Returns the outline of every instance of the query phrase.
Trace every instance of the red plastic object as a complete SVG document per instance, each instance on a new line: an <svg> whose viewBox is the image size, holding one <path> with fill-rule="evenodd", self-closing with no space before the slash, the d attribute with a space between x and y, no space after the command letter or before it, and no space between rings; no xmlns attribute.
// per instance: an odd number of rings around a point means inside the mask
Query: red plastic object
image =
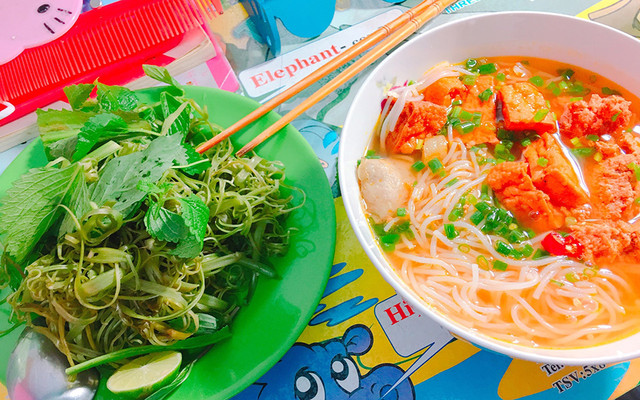
<svg viewBox="0 0 640 400"><path fill-rule="evenodd" d="M178 45L186 33L203 25L206 21L199 7L210 1L198 0L199 6L191 0L122 0L82 14L73 27L65 35L45 45L27 50L11 61L0 66L0 101L8 101L16 106L15 112L0 121L1 126L49 104L64 98L63 88L71 84L90 83L97 79L106 84L124 84L142 76L142 64L166 65L174 59L163 54Z"/></svg>

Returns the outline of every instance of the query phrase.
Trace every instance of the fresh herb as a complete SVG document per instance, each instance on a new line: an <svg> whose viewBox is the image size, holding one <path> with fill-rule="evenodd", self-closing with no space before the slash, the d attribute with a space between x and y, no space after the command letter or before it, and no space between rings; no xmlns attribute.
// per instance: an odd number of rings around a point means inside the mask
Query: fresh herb
<svg viewBox="0 0 640 400"><path fill-rule="evenodd" d="M542 167L546 167L548 163L549 160L548 159L543 157L539 157L537 160L537 164Z"/></svg>
<svg viewBox="0 0 640 400"><path fill-rule="evenodd" d="M506 75L503 73L499 73L496 75L496 79L499 81L504 82L506 79Z"/></svg>
<svg viewBox="0 0 640 400"><path fill-rule="evenodd" d="M621 113L621 111L616 112L614 115L611 116L611 121L614 122L615 122Z"/></svg>
<svg viewBox="0 0 640 400"><path fill-rule="evenodd" d="M497 72L497 67L495 63L488 63L486 64L480 65L477 70L480 75L484 75L491 74Z"/></svg>
<svg viewBox="0 0 640 400"><path fill-rule="evenodd" d="M412 164L412 169L418 172L425 168L425 165L423 161L419 160Z"/></svg>
<svg viewBox="0 0 640 400"><path fill-rule="evenodd" d="M530 78L529 77L529 82L538 87L540 87L544 86L544 79L537 75Z"/></svg>
<svg viewBox="0 0 640 400"><path fill-rule="evenodd" d="M577 156L590 156L594 154L596 150L592 147L577 147L571 149L571 152Z"/></svg>
<svg viewBox="0 0 640 400"><path fill-rule="evenodd" d="M406 208L398 208L396 211L396 215L399 217L403 217L407 215L407 211Z"/></svg>
<svg viewBox="0 0 640 400"><path fill-rule="evenodd" d="M533 119L535 122L539 122L543 121L549 112L549 109L539 109L534 115Z"/></svg>
<svg viewBox="0 0 640 400"><path fill-rule="evenodd" d="M487 101L493 94L493 90L492 92L491 88L488 88L486 89L478 95L481 101Z"/></svg>
<svg viewBox="0 0 640 400"><path fill-rule="evenodd" d="M427 162L430 169L433 173L436 173L443 168L443 165L441 161L437 158L434 158ZM423 163L423 167L424 169L424 165Z"/></svg>
<svg viewBox="0 0 640 400"><path fill-rule="evenodd" d="M494 260L493 264L493 268L494 270L505 271L507 270L508 264L500 260Z"/></svg>
<svg viewBox="0 0 640 400"><path fill-rule="evenodd" d="M458 231L456 230L453 224L444 224L444 230L446 237L450 240L454 239L455 238L459 235Z"/></svg>

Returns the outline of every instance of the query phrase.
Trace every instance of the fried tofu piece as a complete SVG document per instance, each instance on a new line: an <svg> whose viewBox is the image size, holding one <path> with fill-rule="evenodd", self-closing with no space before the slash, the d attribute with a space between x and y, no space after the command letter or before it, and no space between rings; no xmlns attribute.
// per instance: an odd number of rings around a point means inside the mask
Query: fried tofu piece
<svg viewBox="0 0 640 400"><path fill-rule="evenodd" d="M591 180L592 184L592 202L597 213L601 218L612 219L614 220L623 219L627 220L632 218L640 212L640 206L635 203L635 199L640 197L640 182L637 182L634 171L629 167L633 163L640 166L640 155L632 154L621 154L602 161L595 166Z"/></svg>
<svg viewBox="0 0 640 400"><path fill-rule="evenodd" d="M452 103L453 99L459 98L463 95L466 95L467 89L458 77L445 77L438 80L423 90L422 92L424 100L440 105L448 107Z"/></svg>
<svg viewBox="0 0 640 400"><path fill-rule="evenodd" d="M570 208L576 208L588 202L588 196L579 184L578 178L570 163L565 157L559 144L550 134L544 133L541 138L525 148L523 153L526 160L529 164L530 175L535 187L546 193L550 198L553 204ZM542 166L539 160L546 160L546 165Z"/></svg>
<svg viewBox="0 0 640 400"><path fill-rule="evenodd" d="M640 263L640 236L638 230L634 228L629 224L623 221L596 220L575 224L570 227L571 235L584 246L583 260L587 261L598 262L612 262L619 261Z"/></svg>
<svg viewBox="0 0 640 400"><path fill-rule="evenodd" d="M528 173L527 162L505 162L492 167L487 177L487 182L494 192L502 206L511 211L519 222L539 232L549 230L558 229L564 225L565 217L562 211L553 205L548 195L541 190L535 187L531 178Z"/></svg>
<svg viewBox="0 0 640 400"><path fill-rule="evenodd" d="M406 103L399 117L394 130L388 133L385 142L387 152L409 154L416 150L416 139L421 139L438 134L447 121L447 112L446 108L428 101L414 101Z"/></svg>
<svg viewBox="0 0 640 400"><path fill-rule="evenodd" d="M464 134L460 134L454 130L456 136L461 138L463 142L468 148L481 143L495 144L499 142L496 135L497 131L496 120L496 106L495 83L493 76L479 76L476 80L475 85L469 87L467 93L462 101L461 108L472 113L478 112L482 114L480 126L475 127L471 132ZM478 96L486 90L491 90L493 94L487 100L483 100Z"/></svg>
<svg viewBox="0 0 640 400"><path fill-rule="evenodd" d="M502 111L504 119L505 128L511 130L534 130L540 134L546 132L550 132L556 130L556 124L543 95L539 92L535 86L528 82L517 82L519 83L504 85L499 91L500 96L502 103ZM546 111L546 115L538 114Z"/></svg>
<svg viewBox="0 0 640 400"><path fill-rule="evenodd" d="M570 103L566 106L560 120L560 130L563 135L571 138L576 137L581 137L592 134L593 135L612 134L631 123L632 113L630 109L631 103L620 96L615 95L602 97L597 94L593 94L588 101L582 100Z"/></svg>

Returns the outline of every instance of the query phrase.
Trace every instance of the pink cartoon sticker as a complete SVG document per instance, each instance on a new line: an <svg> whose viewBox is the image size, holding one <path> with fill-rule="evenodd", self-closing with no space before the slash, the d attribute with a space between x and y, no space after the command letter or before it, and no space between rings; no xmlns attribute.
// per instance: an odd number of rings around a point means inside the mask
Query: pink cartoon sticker
<svg viewBox="0 0 640 400"><path fill-rule="evenodd" d="M42 45L59 37L68 31L76 21L82 9L82 0L25 0L13 1L5 0L0 2L0 65L10 61L21 53L24 49Z"/></svg>

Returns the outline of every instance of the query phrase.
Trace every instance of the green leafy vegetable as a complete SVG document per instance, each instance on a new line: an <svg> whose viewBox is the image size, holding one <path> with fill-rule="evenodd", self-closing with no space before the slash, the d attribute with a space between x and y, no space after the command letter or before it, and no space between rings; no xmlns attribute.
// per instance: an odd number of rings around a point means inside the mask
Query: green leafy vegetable
<svg viewBox="0 0 640 400"><path fill-rule="evenodd" d="M58 168L54 166L35 169L31 170L18 181L9 189L0 206L0 217L3 221L0 225L0 233L6 237L5 253L19 264L23 263L40 239L60 218L64 211L61 206L74 207L75 204L84 203L77 191L82 191L85 184L82 167L75 164L62 168Z"/></svg>
<svg viewBox="0 0 640 400"><path fill-rule="evenodd" d="M76 161L80 159L90 152L93 147L100 141L112 139L125 135L128 131L128 124L123 118L117 115L109 113L103 113L95 116L88 120L83 126L78 134L76 148L71 160Z"/></svg>
<svg viewBox="0 0 640 400"><path fill-rule="evenodd" d="M138 106L139 100L136 94L128 88L117 86L108 86L97 82L97 100L101 109L108 112L117 110L128 111L132 111Z"/></svg>
<svg viewBox="0 0 640 400"><path fill-rule="evenodd" d="M65 87L64 92L68 100L70 105L74 111L80 110L84 104L89 98L95 87L95 84L79 84Z"/></svg>
<svg viewBox="0 0 640 400"><path fill-rule="evenodd" d="M135 211L147 194L137 188L138 184L143 179L155 182L170 168L175 165L184 165L188 163L186 151L181 142L182 138L178 135L160 137L152 141L148 148L142 151L112 159L105 165L99 181L90 187L91 193L91 200L100 206L108 201L115 201L113 208L120 212L126 217Z"/></svg>

